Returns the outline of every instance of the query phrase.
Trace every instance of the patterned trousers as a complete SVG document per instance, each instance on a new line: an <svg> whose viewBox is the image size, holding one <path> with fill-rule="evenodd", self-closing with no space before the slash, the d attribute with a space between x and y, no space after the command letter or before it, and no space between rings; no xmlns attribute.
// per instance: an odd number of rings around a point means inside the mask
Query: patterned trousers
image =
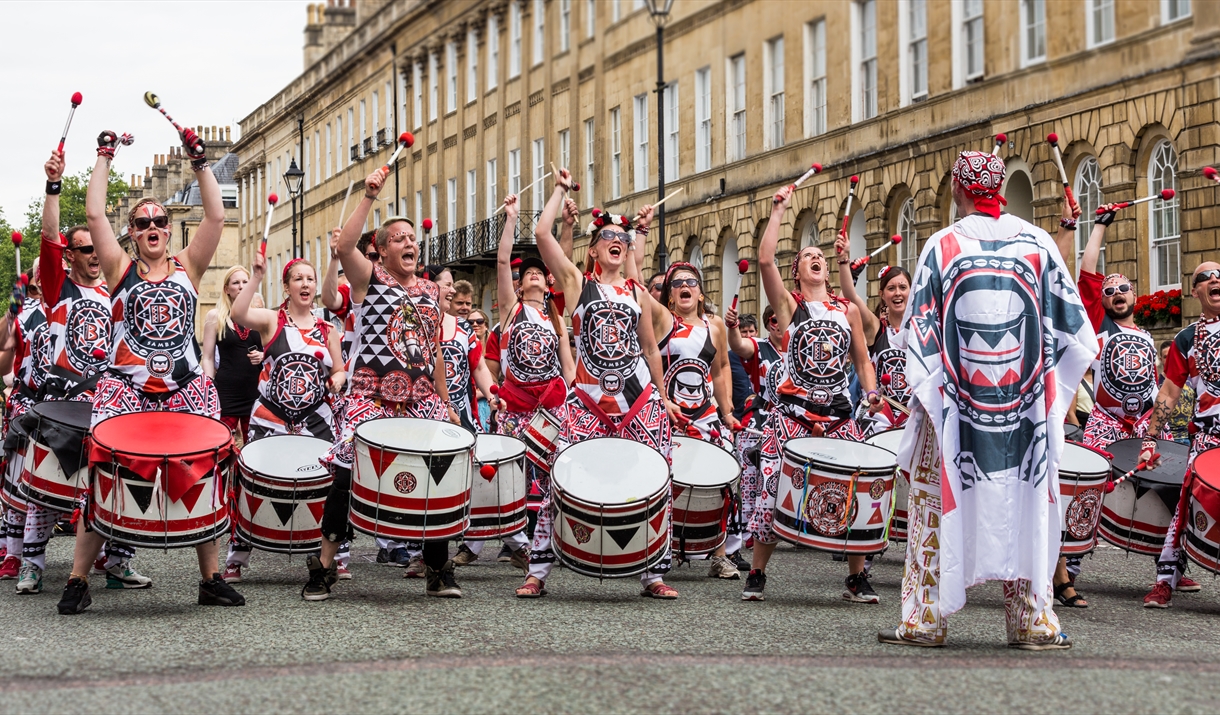
<svg viewBox="0 0 1220 715"><path fill-rule="evenodd" d="M908 508L908 538L901 593L903 622L900 628L906 638L928 642L944 643L947 633L947 615L942 613L939 586L941 577L940 548L942 507L941 496L941 455L935 432L928 420L907 427L919 429L912 474L908 474L910 485ZM1061 629L1053 609L1050 588L1043 595L1031 592L1032 582L1026 579L1003 581L1007 638L1009 642L1043 642L1055 638Z"/></svg>
<svg viewBox="0 0 1220 715"><path fill-rule="evenodd" d="M1161 553L1157 561L1157 582L1168 582L1171 588L1176 589L1180 579L1185 572L1187 564L1185 552L1181 547L1179 540L1179 512L1188 495L1184 486L1183 493L1174 512ZM1220 435L1197 433L1192 436L1186 482L1190 482L1190 471L1194 458L1207 449L1220 445Z"/></svg>

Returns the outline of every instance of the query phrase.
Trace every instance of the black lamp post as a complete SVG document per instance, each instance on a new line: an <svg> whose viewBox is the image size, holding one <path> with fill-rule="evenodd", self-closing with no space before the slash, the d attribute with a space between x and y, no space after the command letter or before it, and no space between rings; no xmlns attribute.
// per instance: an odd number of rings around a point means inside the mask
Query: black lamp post
<svg viewBox="0 0 1220 715"><path fill-rule="evenodd" d="M663 56L664 28L669 21L674 0L645 0L651 18L657 29L656 35L657 43L657 75L658 141L657 145L658 167L658 201L665 196L665 165L664 160L665 124ZM657 207L656 224L656 233L659 246L665 246L665 206Z"/></svg>
<svg viewBox="0 0 1220 715"><path fill-rule="evenodd" d="M292 220L291 229L293 257L298 258L302 257L302 252L298 246L297 231L297 200L302 195L303 180L305 175L293 158L288 169L284 174L283 178L288 188L292 201Z"/></svg>

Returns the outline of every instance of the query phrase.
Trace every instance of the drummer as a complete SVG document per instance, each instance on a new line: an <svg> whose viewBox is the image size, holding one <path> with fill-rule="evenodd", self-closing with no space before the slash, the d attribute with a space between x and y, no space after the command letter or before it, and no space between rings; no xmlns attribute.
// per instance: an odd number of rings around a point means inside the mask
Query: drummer
<svg viewBox="0 0 1220 715"><path fill-rule="evenodd" d="M640 320L641 315L651 315L651 299L643 286L621 274L635 238L644 236L653 214L651 205L642 207L634 220L594 209L587 258L593 269L583 276L550 231L573 179L566 168L559 170L554 189L534 230L541 256L565 296L575 296L572 320L577 343L574 381L566 405L568 413L559 437L557 451L590 438L617 435L643 444L671 457L670 422L682 413L676 404L664 397L663 376L652 320ZM544 500L535 529L529 576L516 592L519 598L536 598L546 594L545 581L556 559L551 546L553 524L550 515L550 479L543 479ZM652 569L641 574L642 596L664 599L677 599L678 591L662 582L671 565L668 534L665 539L666 553Z"/></svg>
<svg viewBox="0 0 1220 715"><path fill-rule="evenodd" d="M198 357L200 352L193 328L201 281L210 264L224 228L225 213L220 188L207 160L205 146L192 129L182 130L182 139L200 190L204 215L188 246L176 256L169 255L171 232L169 217L161 203L150 197L140 199L129 212L127 225L137 258L133 262L116 238L106 214L107 187L116 141L113 132L104 132L98 137L99 149L86 196L87 223L110 293L113 327L109 371L97 384L93 412L93 424L114 415L150 411L187 412L220 419L219 401L213 381L203 373ZM85 519L79 519L73 569L57 608L61 614L81 613L91 604L87 572L103 541ZM217 572L218 550L215 540L195 546L202 578L198 590L198 605L242 606L246 600Z"/></svg>
<svg viewBox="0 0 1220 715"><path fill-rule="evenodd" d="M774 260L784 213L790 204L793 188L785 186L776 194L771 216L759 247L759 263L764 289L784 338L785 374L777 389L777 405L764 429L759 470L766 479L757 501L750 526L755 541L751 566L742 600L762 600L766 581L765 569L778 541L772 526L776 495L769 486L778 478L784 446L789 439L819 435L859 442L863 436L853 416L847 373L849 360L855 368L871 414L881 407L874 371L868 355L859 309L829 292L827 262L820 248L811 245L799 250L791 265L791 277L797 290L789 292ZM876 603L880 600L869 582L864 555L849 555L843 598L851 602Z"/></svg>
<svg viewBox="0 0 1220 715"><path fill-rule="evenodd" d="M731 452L733 448L732 433L741 427L732 413L732 391L725 324L719 316L705 312L701 273L694 265L684 262L675 262L667 269L659 301L651 301L654 334L663 336L659 341L666 398L680 408L681 418L673 424L674 433L706 441ZM727 540L710 557L708 578L741 579L734 563L726 557ZM740 548L740 534L736 536L733 552ZM640 241L636 249L638 259L644 242Z"/></svg>
<svg viewBox="0 0 1220 715"><path fill-rule="evenodd" d="M1203 262L1193 271L1191 282L1191 294L1200 302L1201 318L1178 333L1169 349L1165 364L1164 375L1146 431L1139 459L1140 463L1146 461L1157 451L1156 441L1150 435L1161 434L1178 401L1184 386L1193 388L1197 397L1192 418L1190 460L1206 450L1220 445L1220 389L1203 377L1220 372L1220 356L1213 346L1220 331L1220 263ZM1144 606L1150 608L1169 608L1173 590L1182 590L1186 562L1178 538L1181 528L1179 512L1184 499L1179 501L1167 534L1157 565L1157 582L1144 599ZM1192 590L1200 590L1191 580Z"/></svg>
<svg viewBox="0 0 1220 715"><path fill-rule="evenodd" d="M441 314L436 283L415 276L419 250L412 221L402 217L390 217L378 228L374 242L380 261L371 261L357 250L362 229L385 181L387 171L383 166L365 179L365 194L342 229L336 252L349 281L352 303L360 305L350 363L350 377L343 421L331 451L322 459L336 474L323 512L321 556L309 558L310 577L301 594L307 600L325 600L338 576L333 562L340 542L353 536L349 515L355 431L360 424L372 419L397 416L461 422L451 407L445 379L444 361L439 346ZM447 541L428 541L423 548L427 596L461 598L461 590L454 577L454 564L449 560Z"/></svg>

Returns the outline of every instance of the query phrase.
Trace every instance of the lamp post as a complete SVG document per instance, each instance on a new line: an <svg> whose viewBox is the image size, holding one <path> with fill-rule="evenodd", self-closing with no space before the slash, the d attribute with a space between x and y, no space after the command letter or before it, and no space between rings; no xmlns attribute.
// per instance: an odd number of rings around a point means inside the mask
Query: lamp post
<svg viewBox="0 0 1220 715"><path fill-rule="evenodd" d="M658 201L665 196L665 169L664 146L665 138L664 91L665 87L663 65L664 27L669 21L674 0L645 0L651 18L656 28L657 49L657 94L658 140L657 145L658 167ZM656 222L656 233L659 246L665 246L665 208L663 204L657 209Z"/></svg>
<svg viewBox="0 0 1220 715"><path fill-rule="evenodd" d="M297 239L297 201L302 192L304 173L298 166L293 158L289 167L285 172L283 178L288 188L292 201L292 218L291 229L293 258L302 258L302 253L299 249Z"/></svg>

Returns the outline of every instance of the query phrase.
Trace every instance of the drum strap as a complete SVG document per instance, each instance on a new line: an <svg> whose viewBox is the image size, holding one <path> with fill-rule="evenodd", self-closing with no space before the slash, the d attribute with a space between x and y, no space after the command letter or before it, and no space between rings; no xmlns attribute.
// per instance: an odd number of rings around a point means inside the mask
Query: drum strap
<svg viewBox="0 0 1220 715"><path fill-rule="evenodd" d="M602 410L599 404L579 387L573 386L573 391L589 412L607 427L610 436L619 436L622 430L626 428L647 403L651 397L654 386L650 382L637 398L628 411L624 414L620 423L616 425L612 418Z"/></svg>

